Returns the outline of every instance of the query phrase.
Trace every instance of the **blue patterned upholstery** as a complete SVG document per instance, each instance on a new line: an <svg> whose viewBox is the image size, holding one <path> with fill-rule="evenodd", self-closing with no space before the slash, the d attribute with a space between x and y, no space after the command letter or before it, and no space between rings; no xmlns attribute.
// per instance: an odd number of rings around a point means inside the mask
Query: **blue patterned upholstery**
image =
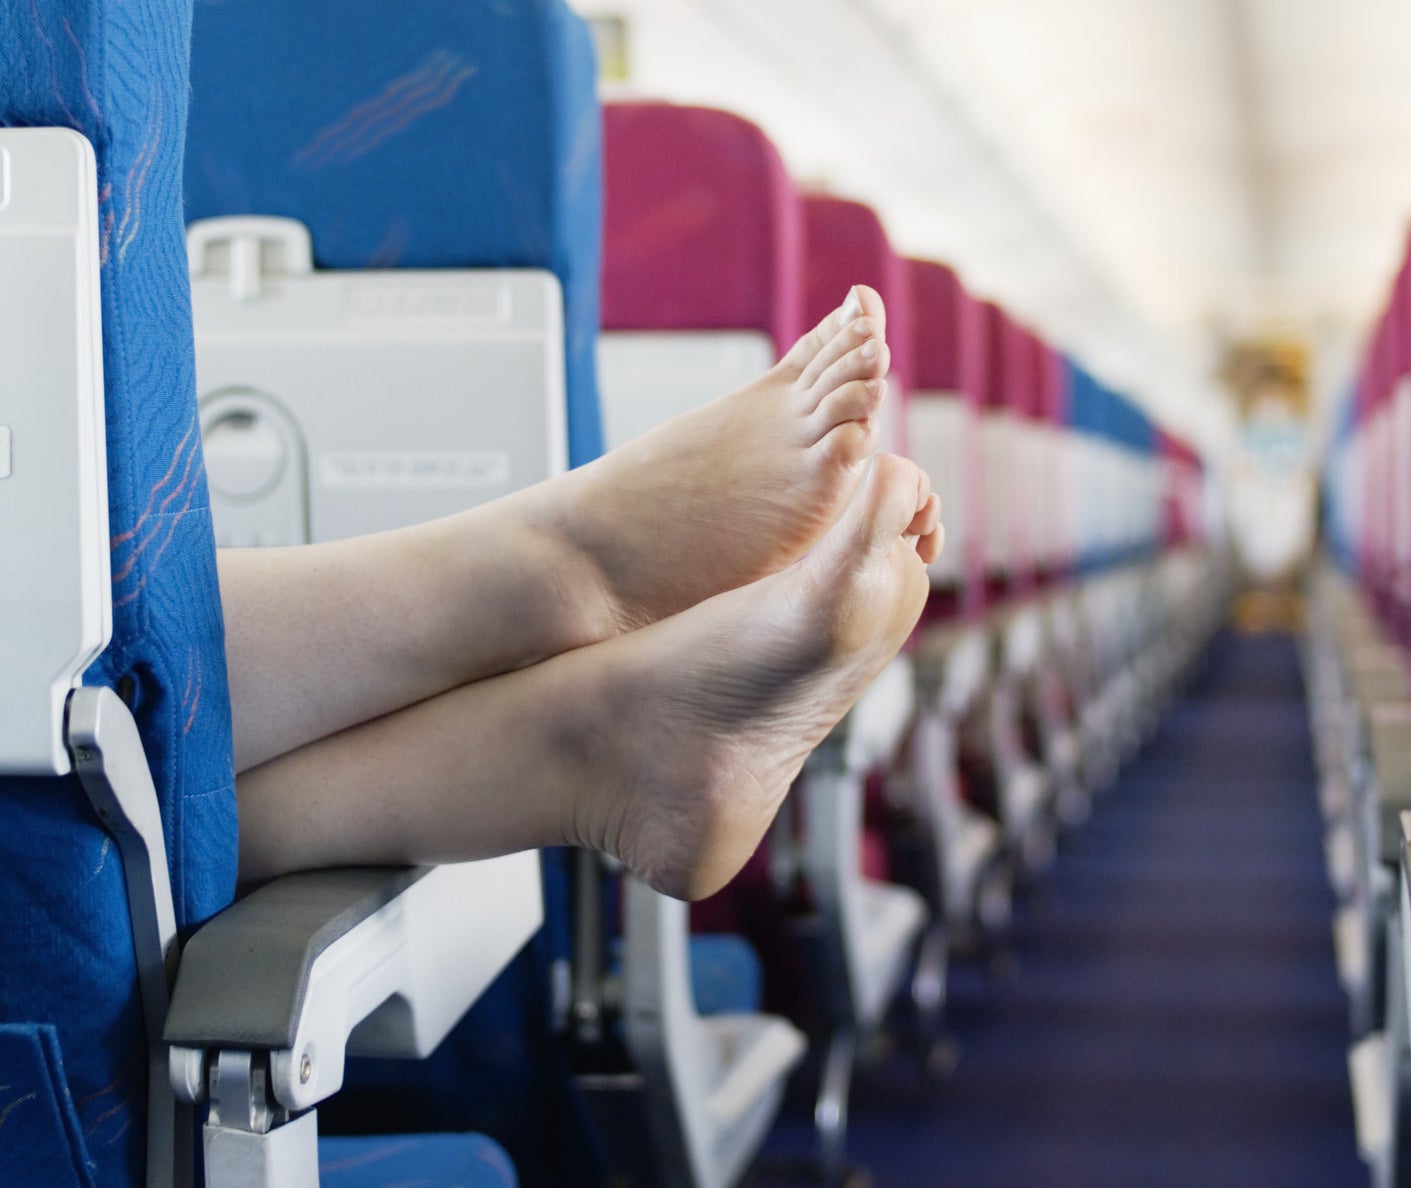
<svg viewBox="0 0 1411 1188"><path fill-rule="evenodd" d="M97 154L114 616L113 642L86 678L115 687L134 710L160 799L179 926L188 931L229 903L234 893L237 838L229 705L215 555L196 412L193 351L181 200L191 10L178 0L24 0L0 7L0 126L73 126L93 142ZM0 1174L4 1185L134 1185L144 1182L147 1043L137 995L131 923L120 859L75 780L0 779ZM503 1151L486 1139L458 1135L426 1140L365 1140L356 1151L336 1142L328 1147L329 1184L405 1182L513 1186L515 1173Z"/></svg>
<svg viewBox="0 0 1411 1188"><path fill-rule="evenodd" d="M756 950L744 937L732 934L698 934L691 937L691 969L693 994L697 1011L703 1015L750 1013L761 1011L763 996L763 967Z"/></svg>
<svg viewBox="0 0 1411 1188"><path fill-rule="evenodd" d="M538 267L555 271L565 290L571 464L592 460L602 449L593 354L597 330L601 207L601 120L594 96L595 60L588 28L561 0L456 3L416 0L390 5L381 0L202 0L197 5L193 48L191 130L186 182L188 219L249 213L297 218L311 227L316 266L327 268L422 267Z"/></svg>
<svg viewBox="0 0 1411 1188"><path fill-rule="evenodd" d="M188 929L229 901L235 884L236 828L222 629L196 411L180 188L185 131L189 6L175 0L122 3L93 0L25 0L0 7L0 125L63 125L82 131L95 145L98 166L114 611L114 641L86 679L118 687L132 706L152 765L163 812L179 925ZM79 1133L71 1135L74 1164L90 1163L96 1183L134 1182L143 1161L145 1060L129 919L120 861L74 780L4 780L0 795L0 1019L21 1026L45 1025L46 1076L62 1097L65 1074ZM5 1048L2 1082L15 1086L14 1048ZM5 1175L6 1183L35 1183L30 1177Z"/></svg>
<svg viewBox="0 0 1411 1188"><path fill-rule="evenodd" d="M8 1126L10 1135L22 1136L22 1140L0 1143L0 1178L7 1184L47 1185L51 1188L94 1185L92 1168L85 1157L82 1130L66 1080L56 1029L46 1024L0 1024L0 1067L4 1083L0 1083L0 1126Z"/></svg>
<svg viewBox="0 0 1411 1188"><path fill-rule="evenodd" d="M602 450L594 354L599 318L602 138L593 47L587 25L561 0L412 0L394 5L379 0L197 0L193 31L191 116L186 173L187 219L255 213L296 218L310 227L315 264L322 268L536 267L554 271L564 288L570 464L583 464ZM319 1109L324 1131L381 1129L484 1130L504 1141L525 1184L590 1183L591 1138L550 1013L546 966L567 952L564 857L545 853L546 929L501 977L430 1060L411 1067L388 1061L350 1061L348 1091Z"/></svg>
<svg viewBox="0 0 1411 1188"><path fill-rule="evenodd" d="M475 1135L428 1134L413 1137L324 1139L320 1144L320 1188L386 1188L390 1185L414 1186L461 1186L477 1188L516 1188L516 1172L503 1150L492 1141Z"/></svg>

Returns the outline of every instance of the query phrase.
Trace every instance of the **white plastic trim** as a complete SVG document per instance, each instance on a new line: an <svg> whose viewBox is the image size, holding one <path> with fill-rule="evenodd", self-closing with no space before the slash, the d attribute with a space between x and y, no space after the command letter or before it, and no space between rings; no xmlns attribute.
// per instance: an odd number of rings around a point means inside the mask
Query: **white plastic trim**
<svg viewBox="0 0 1411 1188"><path fill-rule="evenodd" d="M743 329L666 331L605 331L598 336L597 355L605 444L611 450L660 423L751 382L777 361L774 340L763 331Z"/></svg>
<svg viewBox="0 0 1411 1188"><path fill-rule="evenodd" d="M291 220L243 217L199 222L188 229L197 372L217 543L226 548L333 540L431 520L501 496L562 472L567 466L567 410L562 289L553 273L539 269L314 270L308 231Z"/></svg>
<svg viewBox="0 0 1411 1188"><path fill-rule="evenodd" d="M0 353L7 397L0 417L0 773L65 774L72 768L63 741L63 703L112 634L103 392L96 166L89 141L67 128L0 129Z"/></svg>
<svg viewBox="0 0 1411 1188"><path fill-rule="evenodd" d="M187 244L190 273L193 280L213 276L227 277L231 299L238 302L256 300L260 295L264 275L306 275L313 270L311 237L305 225L294 219L260 216L233 216L194 221L187 229Z"/></svg>
<svg viewBox="0 0 1411 1188"><path fill-rule="evenodd" d="M625 1023L633 1058L646 1083L647 1106L657 1141L685 1147L679 1153L690 1170L692 1188L727 1188L737 1182L761 1142L779 1106L787 1076L804 1054L807 1041L787 1020L762 1014L734 1014L701 1018L694 1009L688 961L688 906L659 894L633 877L624 884L624 911L627 945Z"/></svg>
<svg viewBox="0 0 1411 1188"><path fill-rule="evenodd" d="M319 1173L316 1111L311 1111L301 1117L262 1133L209 1125L204 1126L203 1137L207 1188L318 1188Z"/></svg>
<svg viewBox="0 0 1411 1188"><path fill-rule="evenodd" d="M437 1046L470 1003L474 1001L542 924L542 898L537 851L493 859L440 866L325 950L314 963L293 1048L270 1053L274 1097L289 1110L305 1110L337 1091L342 1085L346 1053L424 1057ZM473 927L467 925L467 904L483 907Z"/></svg>

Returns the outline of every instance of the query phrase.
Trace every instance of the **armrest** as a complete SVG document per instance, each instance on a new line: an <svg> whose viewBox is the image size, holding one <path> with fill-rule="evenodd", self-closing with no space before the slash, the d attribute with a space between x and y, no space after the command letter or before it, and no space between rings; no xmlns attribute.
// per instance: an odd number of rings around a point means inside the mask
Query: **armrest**
<svg viewBox="0 0 1411 1188"><path fill-rule="evenodd" d="M298 873L265 885L205 925L185 947L164 1032L171 1049L171 1077L179 1095L192 1102L204 1098L209 1049L268 1050L272 1096L285 1110L305 1110L341 1088L346 1053L388 1056L426 1056L543 922L537 852L484 861L432 867L343 869Z"/></svg>

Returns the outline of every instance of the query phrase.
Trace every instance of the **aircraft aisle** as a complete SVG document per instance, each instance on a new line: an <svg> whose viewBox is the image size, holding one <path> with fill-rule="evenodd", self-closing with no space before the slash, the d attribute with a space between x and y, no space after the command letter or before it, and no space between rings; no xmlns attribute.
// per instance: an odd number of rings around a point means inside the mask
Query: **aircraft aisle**
<svg viewBox="0 0 1411 1188"><path fill-rule="evenodd" d="M1334 904L1325 879L1315 776L1295 641L1287 633L1251 635L1228 629L1214 641L1206 667L1164 721L1156 737L1099 799L1091 820L1069 839L1050 878L1037 888L1016 924L1013 973L996 983L972 967L956 971L947 1015L963 1054L950 1081L920 1093L916 1060L900 1054L862 1078L854 1092L849 1151L882 1188L929 1186L1083 1188L1139 1184L1146 1188L1345 1188L1367 1184L1367 1171L1357 1156L1347 1070L1347 1002L1337 982L1329 924ZM792 1101L768 1151L774 1155L805 1150L811 1125L803 1102ZM782 1184L762 1174L752 1188Z"/></svg>

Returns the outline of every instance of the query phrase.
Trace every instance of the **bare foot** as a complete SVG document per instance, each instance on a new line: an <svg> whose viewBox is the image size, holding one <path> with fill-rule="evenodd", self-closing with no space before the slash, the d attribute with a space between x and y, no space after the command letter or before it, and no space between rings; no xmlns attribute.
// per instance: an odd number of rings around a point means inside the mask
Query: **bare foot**
<svg viewBox="0 0 1411 1188"><path fill-rule="evenodd" d="M834 521L854 489L875 446L889 358L881 300L871 288L859 287L758 381L674 420L592 464L490 503L416 527L297 549L225 551L220 566L238 767L241 772L315 740L468 684L617 636L782 569L802 556Z"/></svg>
<svg viewBox="0 0 1411 1188"><path fill-rule="evenodd" d="M833 522L855 488L876 445L890 355L885 340L885 313L878 293L860 284L849 291L843 304L794 345L786 357L753 383L657 427L577 472L575 498L555 505L554 516L568 515L561 534L596 564L624 629L636 628L692 606L708 597L779 571L802 556Z"/></svg>
<svg viewBox="0 0 1411 1188"><path fill-rule="evenodd" d="M584 801L575 839L615 855L658 890L687 900L709 896L730 880L757 846L806 759L899 649L919 617L928 589L925 566L941 548L938 505L924 473L905 460L885 454L876 458L864 486L816 548L793 566L747 587L724 593L685 613L618 640L632 676L620 686L619 735L610 742L605 801Z"/></svg>
<svg viewBox="0 0 1411 1188"><path fill-rule="evenodd" d="M538 664L475 681L308 743L240 773L241 875L248 879L324 865L455 861L570 841L615 853L660 890L682 897L704 897L723 885L752 853L805 759L900 647L920 613L930 587L924 568L940 548L939 508L925 475L910 462L884 454L823 539L793 566L643 628L558 654Z"/></svg>
<svg viewBox="0 0 1411 1188"><path fill-rule="evenodd" d="M612 638L784 569L808 551L844 509L875 448L889 357L882 300L862 284L759 380L661 426L591 465L426 525L299 549L229 550L222 555L222 584L237 765L242 772L305 744L468 684Z"/></svg>

